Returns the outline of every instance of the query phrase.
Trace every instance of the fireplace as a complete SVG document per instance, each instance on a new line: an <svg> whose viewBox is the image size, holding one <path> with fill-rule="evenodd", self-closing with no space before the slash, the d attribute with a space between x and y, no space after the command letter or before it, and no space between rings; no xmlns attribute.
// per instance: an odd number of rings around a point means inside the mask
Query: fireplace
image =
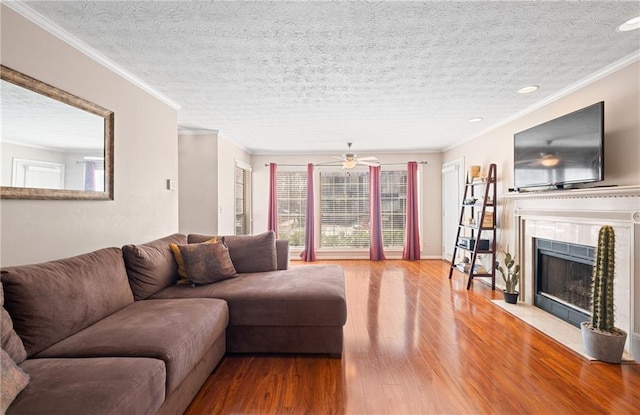
<svg viewBox="0 0 640 415"><path fill-rule="evenodd" d="M589 319L591 277L595 254L595 247L538 238L535 238L535 259L534 270L535 282L534 305L577 327L583 322Z"/></svg>
<svg viewBox="0 0 640 415"><path fill-rule="evenodd" d="M614 297L615 304L614 313L616 326L628 332L626 350L640 363L640 249L640 185L605 188L577 189L564 191L532 192L520 194L508 194L501 197L503 217L501 221L503 246L515 242L517 261L521 266L520 301L517 308L530 324L579 353L583 353L580 330L553 314L534 306L535 298L546 300L547 296L537 295L536 266L538 254L535 245L538 239L587 247L587 257L591 257L589 250L595 254L600 226L607 224L612 225L616 233L615 244L616 251L615 262ZM568 314L583 307L572 306ZM561 252L572 251L568 248L561 248ZM514 239L508 238L513 230Z"/></svg>

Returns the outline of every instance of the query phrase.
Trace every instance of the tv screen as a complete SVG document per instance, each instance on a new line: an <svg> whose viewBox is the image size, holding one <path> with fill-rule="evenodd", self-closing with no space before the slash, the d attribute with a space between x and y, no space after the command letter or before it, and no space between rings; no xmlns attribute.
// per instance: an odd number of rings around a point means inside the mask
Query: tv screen
<svg viewBox="0 0 640 415"><path fill-rule="evenodd" d="M518 189L530 187L551 186L562 188L567 184L586 183L604 180L604 102L600 102L587 107L515 134L514 139L514 187Z"/></svg>

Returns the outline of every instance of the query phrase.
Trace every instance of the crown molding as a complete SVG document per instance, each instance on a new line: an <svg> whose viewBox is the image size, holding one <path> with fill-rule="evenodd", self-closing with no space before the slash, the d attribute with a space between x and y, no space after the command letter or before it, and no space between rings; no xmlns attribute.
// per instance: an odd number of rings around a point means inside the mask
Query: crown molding
<svg viewBox="0 0 640 415"><path fill-rule="evenodd" d="M26 4L19 0L12 1L2 1L3 4L49 33L71 46L85 55L119 75L133 84L161 101L177 111L182 107L152 87L130 72L118 65L79 39L62 28L27 6Z"/></svg>
<svg viewBox="0 0 640 415"><path fill-rule="evenodd" d="M528 107L521 111L514 114L467 138L462 141L443 149L443 152L447 151L462 145L486 134L539 109L551 103L567 96L607 76L623 68L640 60L640 50L639 50L611 64L573 84L563 89Z"/></svg>

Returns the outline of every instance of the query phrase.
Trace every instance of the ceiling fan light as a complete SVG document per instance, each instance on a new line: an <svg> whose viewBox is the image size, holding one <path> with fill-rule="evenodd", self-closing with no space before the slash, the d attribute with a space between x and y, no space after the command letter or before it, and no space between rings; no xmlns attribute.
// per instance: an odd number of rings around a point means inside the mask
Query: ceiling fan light
<svg viewBox="0 0 640 415"><path fill-rule="evenodd" d="M550 154L546 154L542 156L540 160L540 164L546 167L553 167L559 164L560 160L559 158L554 155Z"/></svg>
<svg viewBox="0 0 640 415"><path fill-rule="evenodd" d="M354 168L357 164L357 161L354 159L348 159L343 161L342 165L344 169L350 169Z"/></svg>

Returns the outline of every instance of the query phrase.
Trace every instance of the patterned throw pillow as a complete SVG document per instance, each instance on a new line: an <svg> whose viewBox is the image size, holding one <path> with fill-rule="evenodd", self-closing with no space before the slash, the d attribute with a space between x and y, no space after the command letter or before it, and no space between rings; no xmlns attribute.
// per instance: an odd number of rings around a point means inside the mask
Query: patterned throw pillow
<svg viewBox="0 0 640 415"><path fill-rule="evenodd" d="M2 385L0 389L0 405L1 413L4 414L7 410L9 406L18 395L29 383L29 376L19 367L16 364L6 352L4 349L0 349L0 377L2 380Z"/></svg>
<svg viewBox="0 0 640 415"><path fill-rule="evenodd" d="M208 284L235 277L237 273L230 258L228 249L224 243L224 239L220 241L213 243L187 244L178 246L183 258L186 272L189 282L197 285Z"/></svg>
<svg viewBox="0 0 640 415"><path fill-rule="evenodd" d="M169 246L174 256L176 262L178 266L178 274L180 278L177 282L177 284L183 284L188 283L188 278L186 269L182 255L178 244L174 243L170 243ZM202 243L213 243L217 242L218 238L214 237Z"/></svg>
<svg viewBox="0 0 640 415"><path fill-rule="evenodd" d="M4 307L4 292L2 283L0 281L0 339L1 347L10 357L14 361L18 364L22 363L27 358L27 354L22 341L14 329L12 319Z"/></svg>

